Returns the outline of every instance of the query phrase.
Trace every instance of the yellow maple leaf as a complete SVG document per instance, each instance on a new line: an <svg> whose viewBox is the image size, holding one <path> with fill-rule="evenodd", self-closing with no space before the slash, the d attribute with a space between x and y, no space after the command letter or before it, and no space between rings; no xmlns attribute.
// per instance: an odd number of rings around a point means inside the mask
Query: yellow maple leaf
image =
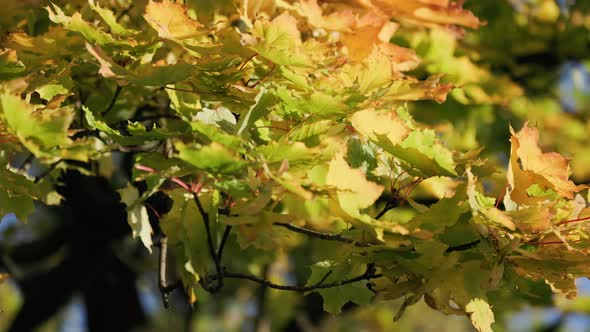
<svg viewBox="0 0 590 332"><path fill-rule="evenodd" d="M400 143L409 134L410 130L405 124L403 120L399 117L395 111L377 111L373 109L367 109L353 113L350 117L350 120L353 126L357 131L374 141L380 141L381 137L385 136L393 146L394 145Z"/></svg>
<svg viewBox="0 0 590 332"><path fill-rule="evenodd" d="M350 31L356 22L356 18L351 9L339 10L327 15L323 15L323 9L318 5L317 0L303 0L296 4L301 14L306 17L310 25L316 28L321 28L334 31Z"/></svg>
<svg viewBox="0 0 590 332"><path fill-rule="evenodd" d="M512 189L510 196L513 201L519 204L528 205L534 205L538 200L546 198L529 197L527 190L532 184L537 184L547 189L552 189L559 195L569 199L573 199L573 194L588 187L583 185L576 186L569 178L571 171L569 165L569 160L555 152L543 153L538 145L539 133L537 129L529 127L527 122L517 134L512 127L510 129L512 136L510 140L512 144L509 169L507 174L509 183Z"/></svg>
<svg viewBox="0 0 590 332"><path fill-rule="evenodd" d="M379 198L383 191L384 187L366 179L364 172L359 168L355 169L349 166L342 154L337 154L334 159L330 162L328 173L326 177L326 184L334 187L338 189L338 196L340 204L345 211L355 211L358 215L358 210L364 209L370 206Z"/></svg>
<svg viewBox="0 0 590 332"><path fill-rule="evenodd" d="M446 0L430 0L426 1L420 0L372 0L372 4L383 11L387 15L419 24L427 26L440 25L446 25L450 24L472 28L477 28L482 24L476 16L469 11L462 8L460 4Z"/></svg>
<svg viewBox="0 0 590 332"><path fill-rule="evenodd" d="M282 14L276 17L271 22L264 18L257 20L254 24L252 31L252 35L245 39L252 50L256 51L261 56L279 65L291 65L302 66L309 65L310 61L310 57L305 52L302 46L301 33L297 26L297 20L287 12L283 12Z"/></svg>
<svg viewBox="0 0 590 332"><path fill-rule="evenodd" d="M143 16L148 23L157 31L160 37L166 39L179 40L192 38L201 34L203 32L199 31L202 26L199 22L192 19L188 16L186 7L178 3L173 3L168 0L157 2L150 0L146 8Z"/></svg>

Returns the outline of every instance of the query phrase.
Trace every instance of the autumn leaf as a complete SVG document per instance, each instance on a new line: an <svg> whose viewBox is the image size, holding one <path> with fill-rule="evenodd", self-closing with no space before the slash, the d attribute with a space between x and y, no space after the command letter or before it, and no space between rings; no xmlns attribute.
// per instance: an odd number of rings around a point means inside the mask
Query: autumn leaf
<svg viewBox="0 0 590 332"><path fill-rule="evenodd" d="M351 123L356 130L377 143L386 138L385 144L397 145L409 134L410 130L399 117L395 111L387 111L385 110L377 111L373 109L367 109L353 113L350 117Z"/></svg>
<svg viewBox="0 0 590 332"><path fill-rule="evenodd" d="M310 25L315 28L321 28L334 31L346 31L351 30L356 22L356 19L351 9L340 10L323 16L323 10L318 4L317 0L303 0L295 4L302 15L307 18Z"/></svg>
<svg viewBox="0 0 590 332"><path fill-rule="evenodd" d="M202 26L199 22L190 18L187 12L187 8L179 3L174 3L168 0L164 0L161 2L157 2L150 0L147 5L143 16L153 29L157 31L159 36L164 39L181 40L192 38L204 34L201 30Z"/></svg>
<svg viewBox="0 0 590 332"><path fill-rule="evenodd" d="M326 184L333 186L338 189L338 196L342 207L348 210L357 211L368 207L375 202L384 190L383 186L377 184L366 179L366 177L361 168L352 169L348 164L342 155L336 155L330 164L326 179Z"/></svg>
<svg viewBox="0 0 590 332"><path fill-rule="evenodd" d="M297 27L297 20L286 11L271 21L260 19L255 22L252 35L253 39L249 41L251 49L257 52L261 56L274 63L281 65L303 66L310 65L310 58L304 51L302 47L301 34Z"/></svg>
<svg viewBox="0 0 590 332"><path fill-rule="evenodd" d="M460 4L446 0L433 0L429 1L413 0L356 0L359 2L367 2L383 11L387 15L392 16L402 20L407 20L413 23L429 26L434 25L446 25L450 24L473 28L477 28L482 24L476 16L469 11L462 8Z"/></svg>
<svg viewBox="0 0 590 332"><path fill-rule="evenodd" d="M575 193L588 187L584 185L580 185L576 186L569 178L570 173L569 162L567 159L555 152L543 153L538 145L539 133L537 129L529 127L527 122L517 134L511 126L511 150L510 163L508 173L508 180L511 187L510 197L515 203L526 205L533 205L543 199L528 196L527 191L532 185L537 184L549 189L553 189L556 193L565 198L573 199Z"/></svg>

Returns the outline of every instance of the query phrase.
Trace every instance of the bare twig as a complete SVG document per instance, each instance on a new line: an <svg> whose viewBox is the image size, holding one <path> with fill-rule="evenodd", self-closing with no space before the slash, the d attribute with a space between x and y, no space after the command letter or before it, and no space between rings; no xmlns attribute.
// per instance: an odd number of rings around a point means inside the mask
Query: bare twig
<svg viewBox="0 0 590 332"><path fill-rule="evenodd" d="M333 288L365 280L369 280L381 278L384 275L374 273L374 268L369 268L369 264L366 272L359 276L349 279L328 283L324 283L325 281L332 271L330 271L318 282L312 285L306 286L297 286L281 285L273 283L268 280L259 278L255 276L239 273L225 272L224 277L227 278L240 279L249 280L270 288L287 291L306 292L321 289Z"/></svg>
<svg viewBox="0 0 590 332"><path fill-rule="evenodd" d="M590 216L582 218L580 218L569 220L562 221L558 223L557 222L557 226L559 226L572 223L583 221L590 220Z"/></svg>
<svg viewBox="0 0 590 332"><path fill-rule="evenodd" d="M398 205L397 201L388 201L385 206L375 217L375 219L380 219L385 213L394 208L398 206Z"/></svg>
<svg viewBox="0 0 590 332"><path fill-rule="evenodd" d="M256 56L258 55L258 53L254 53L253 55L248 58L243 62L239 68L239 70L243 69L246 64L252 59Z"/></svg>
<svg viewBox="0 0 590 332"><path fill-rule="evenodd" d="M219 248L217 252L216 259L219 263L221 263L223 254L223 251L230 234L232 227L231 225L227 225L224 231L220 244Z"/></svg>
<svg viewBox="0 0 590 332"><path fill-rule="evenodd" d="M370 244L358 242L352 239L343 236L339 234L333 234L325 233L314 231L309 229L296 226L288 223L277 222L272 225L280 226L288 229L292 231L300 233L313 237L320 239L332 241L336 241L345 243L352 244L358 247L368 247L373 246Z"/></svg>
<svg viewBox="0 0 590 332"><path fill-rule="evenodd" d="M276 65L274 62L271 66L270 70L266 73L257 81L250 87L253 88L254 88L264 80L274 71Z"/></svg>
<svg viewBox="0 0 590 332"><path fill-rule="evenodd" d="M119 96L122 89L122 87L118 85L117 85L116 89L110 102L106 109L102 112L102 115L105 115L114 107L117 100Z"/></svg>
<svg viewBox="0 0 590 332"><path fill-rule="evenodd" d="M480 242L480 240L478 239L464 244L451 247L447 248L444 253L448 253L456 251L464 251L473 248L479 244Z"/></svg>
<svg viewBox="0 0 590 332"><path fill-rule="evenodd" d="M197 94L201 94L201 92L194 90L179 88L174 87L164 86L165 89L176 91L191 93Z"/></svg>
<svg viewBox="0 0 590 332"><path fill-rule="evenodd" d="M210 254L211 258L214 262L216 273L217 279L216 277L217 284L211 287L205 280L205 283L202 283L204 289L212 293L217 291L223 287L224 271L218 258L218 254L216 251L211 232L211 228L210 223L209 216L203 207L196 193L194 193L193 197L199 211L202 217L206 232L208 249Z"/></svg>

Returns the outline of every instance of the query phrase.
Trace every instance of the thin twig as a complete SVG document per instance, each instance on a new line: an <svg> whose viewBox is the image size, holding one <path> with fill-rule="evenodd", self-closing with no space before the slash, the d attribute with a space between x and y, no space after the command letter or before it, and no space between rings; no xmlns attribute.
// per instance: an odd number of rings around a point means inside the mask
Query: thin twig
<svg viewBox="0 0 590 332"><path fill-rule="evenodd" d="M191 192L191 189L189 185L178 177L170 177L169 180L177 184L184 189L189 192ZM139 170L154 174L158 171L150 167L139 164L137 164L133 167Z"/></svg>
<svg viewBox="0 0 590 332"><path fill-rule="evenodd" d="M211 258L214 262L217 278L216 277L217 283L214 287L209 286L206 281L202 284L206 290L212 293L216 292L223 287L223 283L224 271L221 265L219 260L217 259L218 255L214 246L210 223L209 216L203 207L196 193L194 193L193 196L195 202L202 217L206 232L208 249L210 254Z"/></svg>
<svg viewBox="0 0 590 332"><path fill-rule="evenodd" d="M336 241L345 243L352 244L358 247L370 247L371 244L356 242L358 241L343 236L339 234L333 234L325 233L314 231L309 229L296 226L288 223L277 222L272 225L280 226L288 229L292 231L300 233L323 240Z"/></svg>
<svg viewBox="0 0 590 332"><path fill-rule="evenodd" d="M590 220L590 216L587 217L581 218L580 218L569 220L562 221L558 223L557 222L557 226L565 225L566 224L578 222L583 221Z"/></svg>
<svg viewBox="0 0 590 332"><path fill-rule="evenodd" d="M216 260L221 263L223 254L223 251L230 234L232 227L231 225L227 225L224 231L220 245L217 252Z"/></svg>
<svg viewBox="0 0 590 332"><path fill-rule="evenodd" d="M270 70L266 73L265 73L263 77L262 77L253 85L249 88L254 88L264 80L274 71L276 65L277 64L273 63Z"/></svg>
<svg viewBox="0 0 590 332"><path fill-rule="evenodd" d="M238 70L239 70L243 69L246 64L252 59L256 56L258 55L258 53L254 53L253 55L246 59L242 65L240 66Z"/></svg>
<svg viewBox="0 0 590 332"><path fill-rule="evenodd" d="M117 100L119 96L122 89L122 87L118 85L117 85L116 89L112 98L109 104L106 109L102 112L102 115L105 115L114 107Z"/></svg>
<svg viewBox="0 0 590 332"><path fill-rule="evenodd" d="M444 253L448 253L458 251L463 251L468 250L475 247L476 246L480 243L480 240L478 239L464 244L451 247L447 248Z"/></svg>
<svg viewBox="0 0 590 332"><path fill-rule="evenodd" d="M180 88L165 86L163 87L166 89L176 91L185 92L189 93L200 94L200 92L195 90L184 89Z"/></svg>
<svg viewBox="0 0 590 332"><path fill-rule="evenodd" d="M360 281L380 278L384 275L372 273L368 268L368 271L359 276L350 279L328 283L324 284L325 280L331 273L330 271L318 282L312 285L306 286L297 286L281 285L273 283L268 280L259 278L255 276L239 273L225 272L224 277L227 278L240 279L249 280L270 288L287 291L304 292L312 291L318 289L324 289L337 287L353 283Z"/></svg>
<svg viewBox="0 0 590 332"><path fill-rule="evenodd" d="M375 217L375 219L380 219L385 213L394 208L398 205L396 201L388 201L385 206Z"/></svg>

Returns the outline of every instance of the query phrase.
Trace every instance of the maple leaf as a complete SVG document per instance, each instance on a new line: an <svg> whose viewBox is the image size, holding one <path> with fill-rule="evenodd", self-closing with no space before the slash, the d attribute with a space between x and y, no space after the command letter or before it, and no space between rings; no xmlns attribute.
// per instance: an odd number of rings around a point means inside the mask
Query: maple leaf
<svg viewBox="0 0 590 332"><path fill-rule="evenodd" d="M271 21L264 19L257 20L254 24L252 35L249 41L251 49L259 53L259 55L274 63L281 65L290 65L305 66L310 65L310 58L303 50L302 45L301 34L297 27L297 20L287 12L283 12L282 14L276 17Z"/></svg>
<svg viewBox="0 0 590 332"><path fill-rule="evenodd" d="M546 188L552 189L561 196L572 200L574 193L587 188L586 184L576 186L569 178L570 173L569 160L555 152L543 153L538 145L539 133L537 129L529 127L527 122L517 134L511 126L511 152L509 168L507 176L511 189L510 196L513 201L519 204L526 205L533 205L545 198L529 197L527 191L532 185L537 184Z"/></svg>
<svg viewBox="0 0 590 332"><path fill-rule="evenodd" d="M366 208L373 204L379 197L383 191L384 187L368 180L363 172L360 168L354 169L350 167L342 155L337 155L330 163L329 171L326 177L326 184L333 186L339 190L338 196L342 207L346 210L355 211Z"/></svg>
<svg viewBox="0 0 590 332"><path fill-rule="evenodd" d="M492 323L494 323L494 315L489 304L483 299L477 298L473 299L467 304L465 309L468 314L470 319L478 331L483 332L493 332L491 328Z"/></svg>
<svg viewBox="0 0 590 332"><path fill-rule="evenodd" d="M356 18L352 10L348 9L336 11L328 15L323 15L323 10L318 4L317 0L304 0L295 4L303 16L307 18L308 22L312 27L335 31L349 31L356 23Z"/></svg>
<svg viewBox="0 0 590 332"><path fill-rule="evenodd" d="M472 28L477 28L482 24L476 16L469 11L462 8L461 5L454 2L450 2L446 0L431 0L427 1L415 0L358 0L356 1L368 3L373 8L378 8L386 14L392 17L403 20L407 20L413 23L427 26L452 24Z"/></svg>
<svg viewBox="0 0 590 332"><path fill-rule="evenodd" d="M159 36L164 39L179 40L189 39L204 34L201 30L202 26L198 21L191 19L188 15L186 7L178 3L174 3L167 0L160 2L156 2L150 0L145 9L143 16L153 29L157 31Z"/></svg>
<svg viewBox="0 0 590 332"><path fill-rule="evenodd" d="M377 111L373 109L366 109L352 114L349 119L356 130L377 143L386 137L387 142L382 143L394 145L399 144L404 138L408 136L410 129L405 125L403 120L399 117L395 111Z"/></svg>

